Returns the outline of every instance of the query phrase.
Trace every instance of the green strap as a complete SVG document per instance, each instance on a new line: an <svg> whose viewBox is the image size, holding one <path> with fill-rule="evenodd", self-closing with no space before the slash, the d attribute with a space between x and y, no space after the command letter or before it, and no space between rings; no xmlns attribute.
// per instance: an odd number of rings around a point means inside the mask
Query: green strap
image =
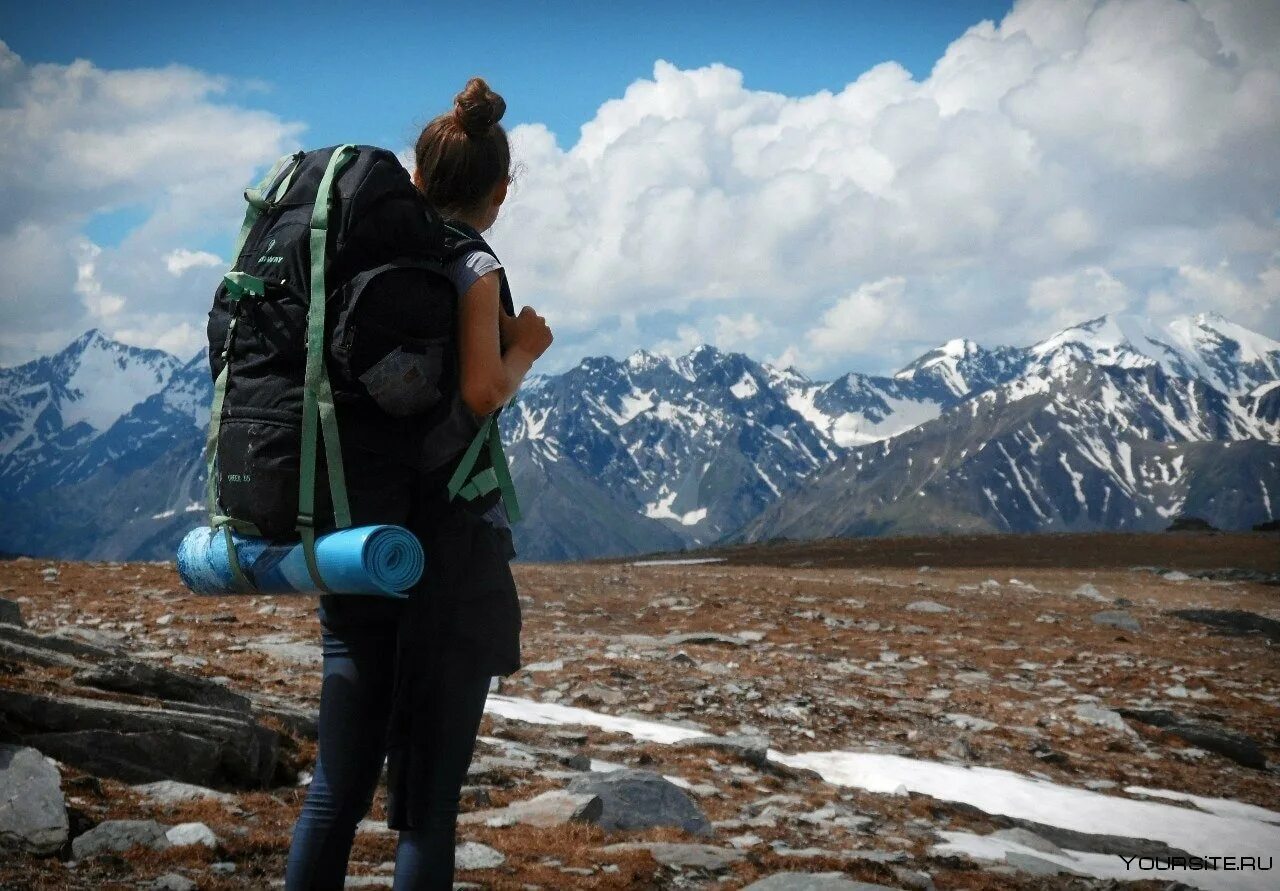
<svg viewBox="0 0 1280 891"><path fill-rule="evenodd" d="M236 322L234 315L230 322L222 356L224 366L215 382L210 421L206 444L207 498L212 523L218 513L217 498L217 478L215 471L217 460L217 443L230 363L229 351ZM224 276L229 296L238 301L246 293L256 293L260 296L265 295L265 287L261 280L240 272L231 272ZM238 261L250 231L263 212L261 208L250 200L236 243L233 256L233 267ZM295 155L285 155L278 159L256 187L245 190L246 197L268 187L284 166ZM252 290L255 281L257 290Z"/></svg>
<svg viewBox="0 0 1280 891"><path fill-rule="evenodd" d="M222 529L230 567L233 579L233 586L239 593L254 593L255 589L253 584L245 574L239 560L234 541L232 528L228 525L222 525Z"/></svg>
<svg viewBox="0 0 1280 891"><path fill-rule="evenodd" d="M518 522L521 517L521 512L507 461L501 445L500 431L493 414L488 417L472 441L447 485L450 500L459 496L466 500L473 500L499 488L511 522ZM468 479L481 451L487 444L491 466Z"/></svg>
<svg viewBox="0 0 1280 891"><path fill-rule="evenodd" d="M514 524L522 518L513 482L505 455L501 445L499 425L493 424L489 445L492 468L489 468L495 472L502 499L506 507L509 521Z"/></svg>
<svg viewBox="0 0 1280 891"><path fill-rule="evenodd" d="M229 296L232 300L237 301L248 295L265 297L265 283L263 279L244 272L234 271L224 275L223 279Z"/></svg>
<svg viewBox="0 0 1280 891"><path fill-rule="evenodd" d="M223 350L223 368L214 384L214 405L210 408L209 423L209 437L205 441L205 468L210 525L216 529L220 526L227 541L227 558L232 568L232 582L241 593L252 593L253 585L241 566L232 535L232 528L228 523L229 517L220 516L218 512L218 446L218 431L223 423L223 399L227 394L227 375L230 364L227 360L227 352ZM232 319L232 330L236 325L236 320ZM226 340L230 343L230 329Z"/></svg>
<svg viewBox="0 0 1280 891"><path fill-rule="evenodd" d="M217 458L217 442L220 428L221 416L228 376L228 367L224 360L224 366L215 381L211 414L205 447L207 480L207 503L211 524L215 525L214 520L218 513L217 495L218 491L218 479L216 470Z"/></svg>
<svg viewBox="0 0 1280 891"><path fill-rule="evenodd" d="M233 255L233 266L237 263L250 231L267 206L262 197L262 192L267 189L287 163L296 156L291 154L280 157L263 179L254 187L245 189L244 196L248 205L243 223L238 235Z"/></svg>
<svg viewBox="0 0 1280 891"><path fill-rule="evenodd" d="M474 466L493 426L494 416L490 415L486 419L468 447L455 471L448 482L447 489L450 501L461 493L463 485Z"/></svg>
<svg viewBox="0 0 1280 891"><path fill-rule="evenodd" d="M206 494L211 528L222 530L235 589L242 593L252 593L255 587L244 572L235 547L233 530L255 535L260 533L253 524L237 520L220 513L218 501L218 453L217 446L230 368L230 350L237 321L234 315L230 321L222 355L223 367L215 381L205 448L207 484ZM299 154L282 156L255 187L244 191L248 207L236 241L233 257L233 266L237 264L249 233L268 205L261 198L291 159L295 162L273 197L278 199L291 183L301 158ZM265 296L265 285L262 279L240 271L232 271L224 276L228 296L235 302L248 295Z"/></svg>
<svg viewBox="0 0 1280 891"><path fill-rule="evenodd" d="M330 592L320 575L315 557L314 517L317 450L321 433L324 441L330 495L337 529L352 526L332 393L325 363L326 260L330 203L333 182L342 168L356 154L354 145L341 145L334 151L318 188L310 224L311 283L307 321L307 349L303 396L298 516L297 523L310 575L320 590Z"/></svg>

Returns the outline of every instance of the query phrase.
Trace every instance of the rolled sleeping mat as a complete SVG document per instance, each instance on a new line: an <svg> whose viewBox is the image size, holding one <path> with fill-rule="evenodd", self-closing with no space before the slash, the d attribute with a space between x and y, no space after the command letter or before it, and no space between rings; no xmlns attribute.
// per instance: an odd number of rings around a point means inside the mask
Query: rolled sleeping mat
<svg viewBox="0 0 1280 891"><path fill-rule="evenodd" d="M339 530L316 538L315 552L320 577L333 594L362 594L400 598L420 580L426 560L419 540L405 528L391 525L377 525ZM268 539L231 534L241 568L258 594L322 594L310 576L301 542L275 543ZM236 588L224 531L205 526L191 530L183 539L177 553L178 570L184 584L195 594L228 595L243 593Z"/></svg>

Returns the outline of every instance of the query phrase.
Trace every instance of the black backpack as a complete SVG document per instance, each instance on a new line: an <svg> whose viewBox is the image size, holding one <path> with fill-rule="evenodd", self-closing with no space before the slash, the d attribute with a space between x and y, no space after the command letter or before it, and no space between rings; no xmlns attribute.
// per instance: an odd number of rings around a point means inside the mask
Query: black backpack
<svg viewBox="0 0 1280 891"><path fill-rule="evenodd" d="M231 268L216 290L208 324L211 369L215 382L206 452L210 524L225 531L234 576L245 590L251 587L230 547L232 531L279 540L302 540L313 582L328 591L313 559L316 531L377 523L404 523L423 474L449 478L440 488L442 499L505 500L513 521L520 515L498 437L497 413L478 419L461 400L458 382L457 295L442 266L452 258L485 244L475 234L444 223L414 186L395 155L376 147L345 145L283 156L257 186L246 190L247 209ZM504 278L502 290L506 311L514 312Z"/></svg>

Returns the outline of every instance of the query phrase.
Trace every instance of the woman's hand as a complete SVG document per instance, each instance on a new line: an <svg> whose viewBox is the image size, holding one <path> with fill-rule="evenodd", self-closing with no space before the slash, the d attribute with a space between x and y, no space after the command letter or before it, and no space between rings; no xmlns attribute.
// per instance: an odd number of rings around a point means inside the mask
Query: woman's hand
<svg viewBox="0 0 1280 891"><path fill-rule="evenodd" d="M532 360L536 360L548 349L553 340L553 335L544 317L540 316L531 306L524 306L518 315L511 322L509 326L510 348L524 353Z"/></svg>
<svg viewBox="0 0 1280 891"><path fill-rule="evenodd" d="M516 317L512 315L507 314L505 310L499 307L499 334L500 350L504 353L511 347L514 341L515 325Z"/></svg>

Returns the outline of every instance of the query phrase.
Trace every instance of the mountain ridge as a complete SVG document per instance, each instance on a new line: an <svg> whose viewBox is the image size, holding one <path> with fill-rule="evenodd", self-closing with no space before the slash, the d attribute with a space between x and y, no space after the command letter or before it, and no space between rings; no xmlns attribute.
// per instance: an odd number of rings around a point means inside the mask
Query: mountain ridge
<svg viewBox="0 0 1280 891"><path fill-rule="evenodd" d="M1179 317L1162 326L1142 317L1111 314L1073 325L1029 347L984 347L969 338L952 339L886 376L850 372L826 382L703 344L678 357L637 350L625 357L590 356L559 375L531 375L500 423L528 520L517 527L517 548L525 559L564 559L671 549L778 535L854 534L972 528L1073 528L1071 516L1088 518L1085 528L1134 528L1134 521L1108 512L1071 511L1077 484L1131 499L1152 529L1175 502L1190 499L1191 477L1159 494L1131 492L1128 476L1140 464L1156 474L1160 455L1142 446L1143 460L1125 470L1119 454L1149 440L1170 443L1184 455L1185 470L1209 478L1229 478L1230 448L1190 443L1280 442L1280 343L1213 314ZM0 523L0 550L111 557L167 557L179 533L201 515L203 464L200 454L211 389L204 352L185 362L160 351L124 346L93 330L52 356L0 371L0 497L12 508ZM1012 455L1008 470L963 456L950 471L955 492L916 494L914 520L886 503L878 486L912 486L919 476L909 461L869 462L877 448L902 457L910 446L939 459L929 438L999 445ZM1280 475L1271 487L1271 449L1250 447L1248 465L1263 475L1257 496L1214 514L1230 526L1280 507ZM1053 492L1033 495L1017 508L1004 501L1006 490L1033 471ZM1031 443L1049 435L1073 472L1059 471L1060 461L1040 462ZM881 507L880 520L854 518L841 503L862 498ZM1075 484L1086 453L1104 478ZM1021 439L996 442L1007 424L1021 425ZM839 475L862 462L857 484Z"/></svg>

